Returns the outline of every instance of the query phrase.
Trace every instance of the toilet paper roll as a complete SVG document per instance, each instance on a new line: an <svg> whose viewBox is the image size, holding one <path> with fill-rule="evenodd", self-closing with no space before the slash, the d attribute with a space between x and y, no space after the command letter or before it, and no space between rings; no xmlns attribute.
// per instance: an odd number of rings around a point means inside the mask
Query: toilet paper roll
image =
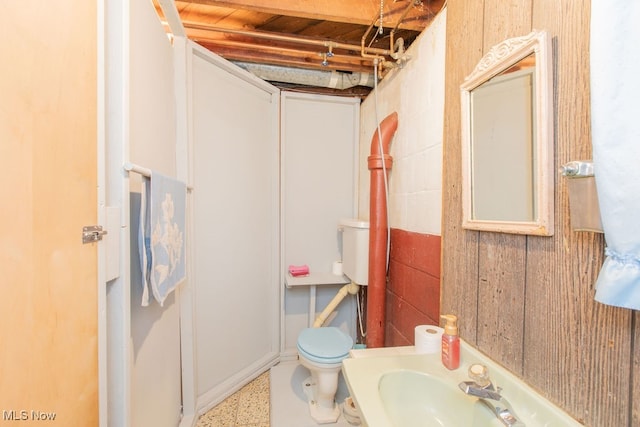
<svg viewBox="0 0 640 427"><path fill-rule="evenodd" d="M335 275L339 276L343 275L343 273L342 262L338 261L334 261L332 267L332 273Z"/></svg>
<svg viewBox="0 0 640 427"><path fill-rule="evenodd" d="M444 331L443 328L432 325L420 325L415 327L415 351L419 354L428 354L440 352L442 335Z"/></svg>

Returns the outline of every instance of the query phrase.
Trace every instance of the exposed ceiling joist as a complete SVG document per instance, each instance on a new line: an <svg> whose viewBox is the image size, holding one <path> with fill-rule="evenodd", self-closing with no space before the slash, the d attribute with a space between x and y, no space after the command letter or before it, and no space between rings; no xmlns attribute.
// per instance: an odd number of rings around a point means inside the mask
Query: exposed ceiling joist
<svg viewBox="0 0 640 427"><path fill-rule="evenodd" d="M390 66L398 59L389 54L394 51L395 41L402 39L405 50L413 42L423 29L427 27L444 5L446 0L384 0L382 19L384 30L381 35L377 30L380 20L380 0L155 0L160 17L167 21L169 27L176 27L176 18L187 37L213 52L229 60L323 71L339 71L349 73L372 72L374 62ZM342 94L357 92L360 97L362 89L348 88Z"/></svg>
<svg viewBox="0 0 640 427"><path fill-rule="evenodd" d="M268 1L260 0L190 0L189 2L198 4L259 12L274 15L280 15L322 21L368 25L380 16L380 1L376 0L275 0ZM438 12L423 4L417 6L414 10L400 26L400 28L420 31L424 30L424 20ZM397 20L404 10L407 2L412 0L385 2L383 10L383 26L392 27L396 25Z"/></svg>

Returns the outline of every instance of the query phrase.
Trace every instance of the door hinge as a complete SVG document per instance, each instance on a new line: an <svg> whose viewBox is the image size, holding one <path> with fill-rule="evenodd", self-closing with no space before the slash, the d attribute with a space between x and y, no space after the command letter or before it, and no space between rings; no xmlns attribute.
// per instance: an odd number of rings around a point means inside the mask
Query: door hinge
<svg viewBox="0 0 640 427"><path fill-rule="evenodd" d="M102 240L102 236L108 234L106 230L103 230L103 227L99 225L94 225L90 226L83 226L82 240L83 244L96 242Z"/></svg>

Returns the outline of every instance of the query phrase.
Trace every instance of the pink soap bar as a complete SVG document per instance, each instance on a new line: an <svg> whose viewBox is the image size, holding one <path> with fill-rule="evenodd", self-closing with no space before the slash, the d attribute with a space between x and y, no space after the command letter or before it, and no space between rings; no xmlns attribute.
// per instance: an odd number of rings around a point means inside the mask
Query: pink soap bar
<svg viewBox="0 0 640 427"><path fill-rule="evenodd" d="M294 277L308 275L309 273L309 269L308 265L297 266L291 265L289 267L289 274Z"/></svg>

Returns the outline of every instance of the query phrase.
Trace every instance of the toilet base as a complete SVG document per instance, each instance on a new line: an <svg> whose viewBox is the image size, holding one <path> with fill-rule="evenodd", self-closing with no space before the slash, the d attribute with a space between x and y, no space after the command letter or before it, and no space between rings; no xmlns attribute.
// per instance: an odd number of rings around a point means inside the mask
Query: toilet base
<svg viewBox="0 0 640 427"><path fill-rule="evenodd" d="M332 408L321 407L315 400L316 392L316 385L311 375L302 382L302 387L304 392L307 397L311 417L319 424L327 424L336 423L341 414L340 405L334 403Z"/></svg>

